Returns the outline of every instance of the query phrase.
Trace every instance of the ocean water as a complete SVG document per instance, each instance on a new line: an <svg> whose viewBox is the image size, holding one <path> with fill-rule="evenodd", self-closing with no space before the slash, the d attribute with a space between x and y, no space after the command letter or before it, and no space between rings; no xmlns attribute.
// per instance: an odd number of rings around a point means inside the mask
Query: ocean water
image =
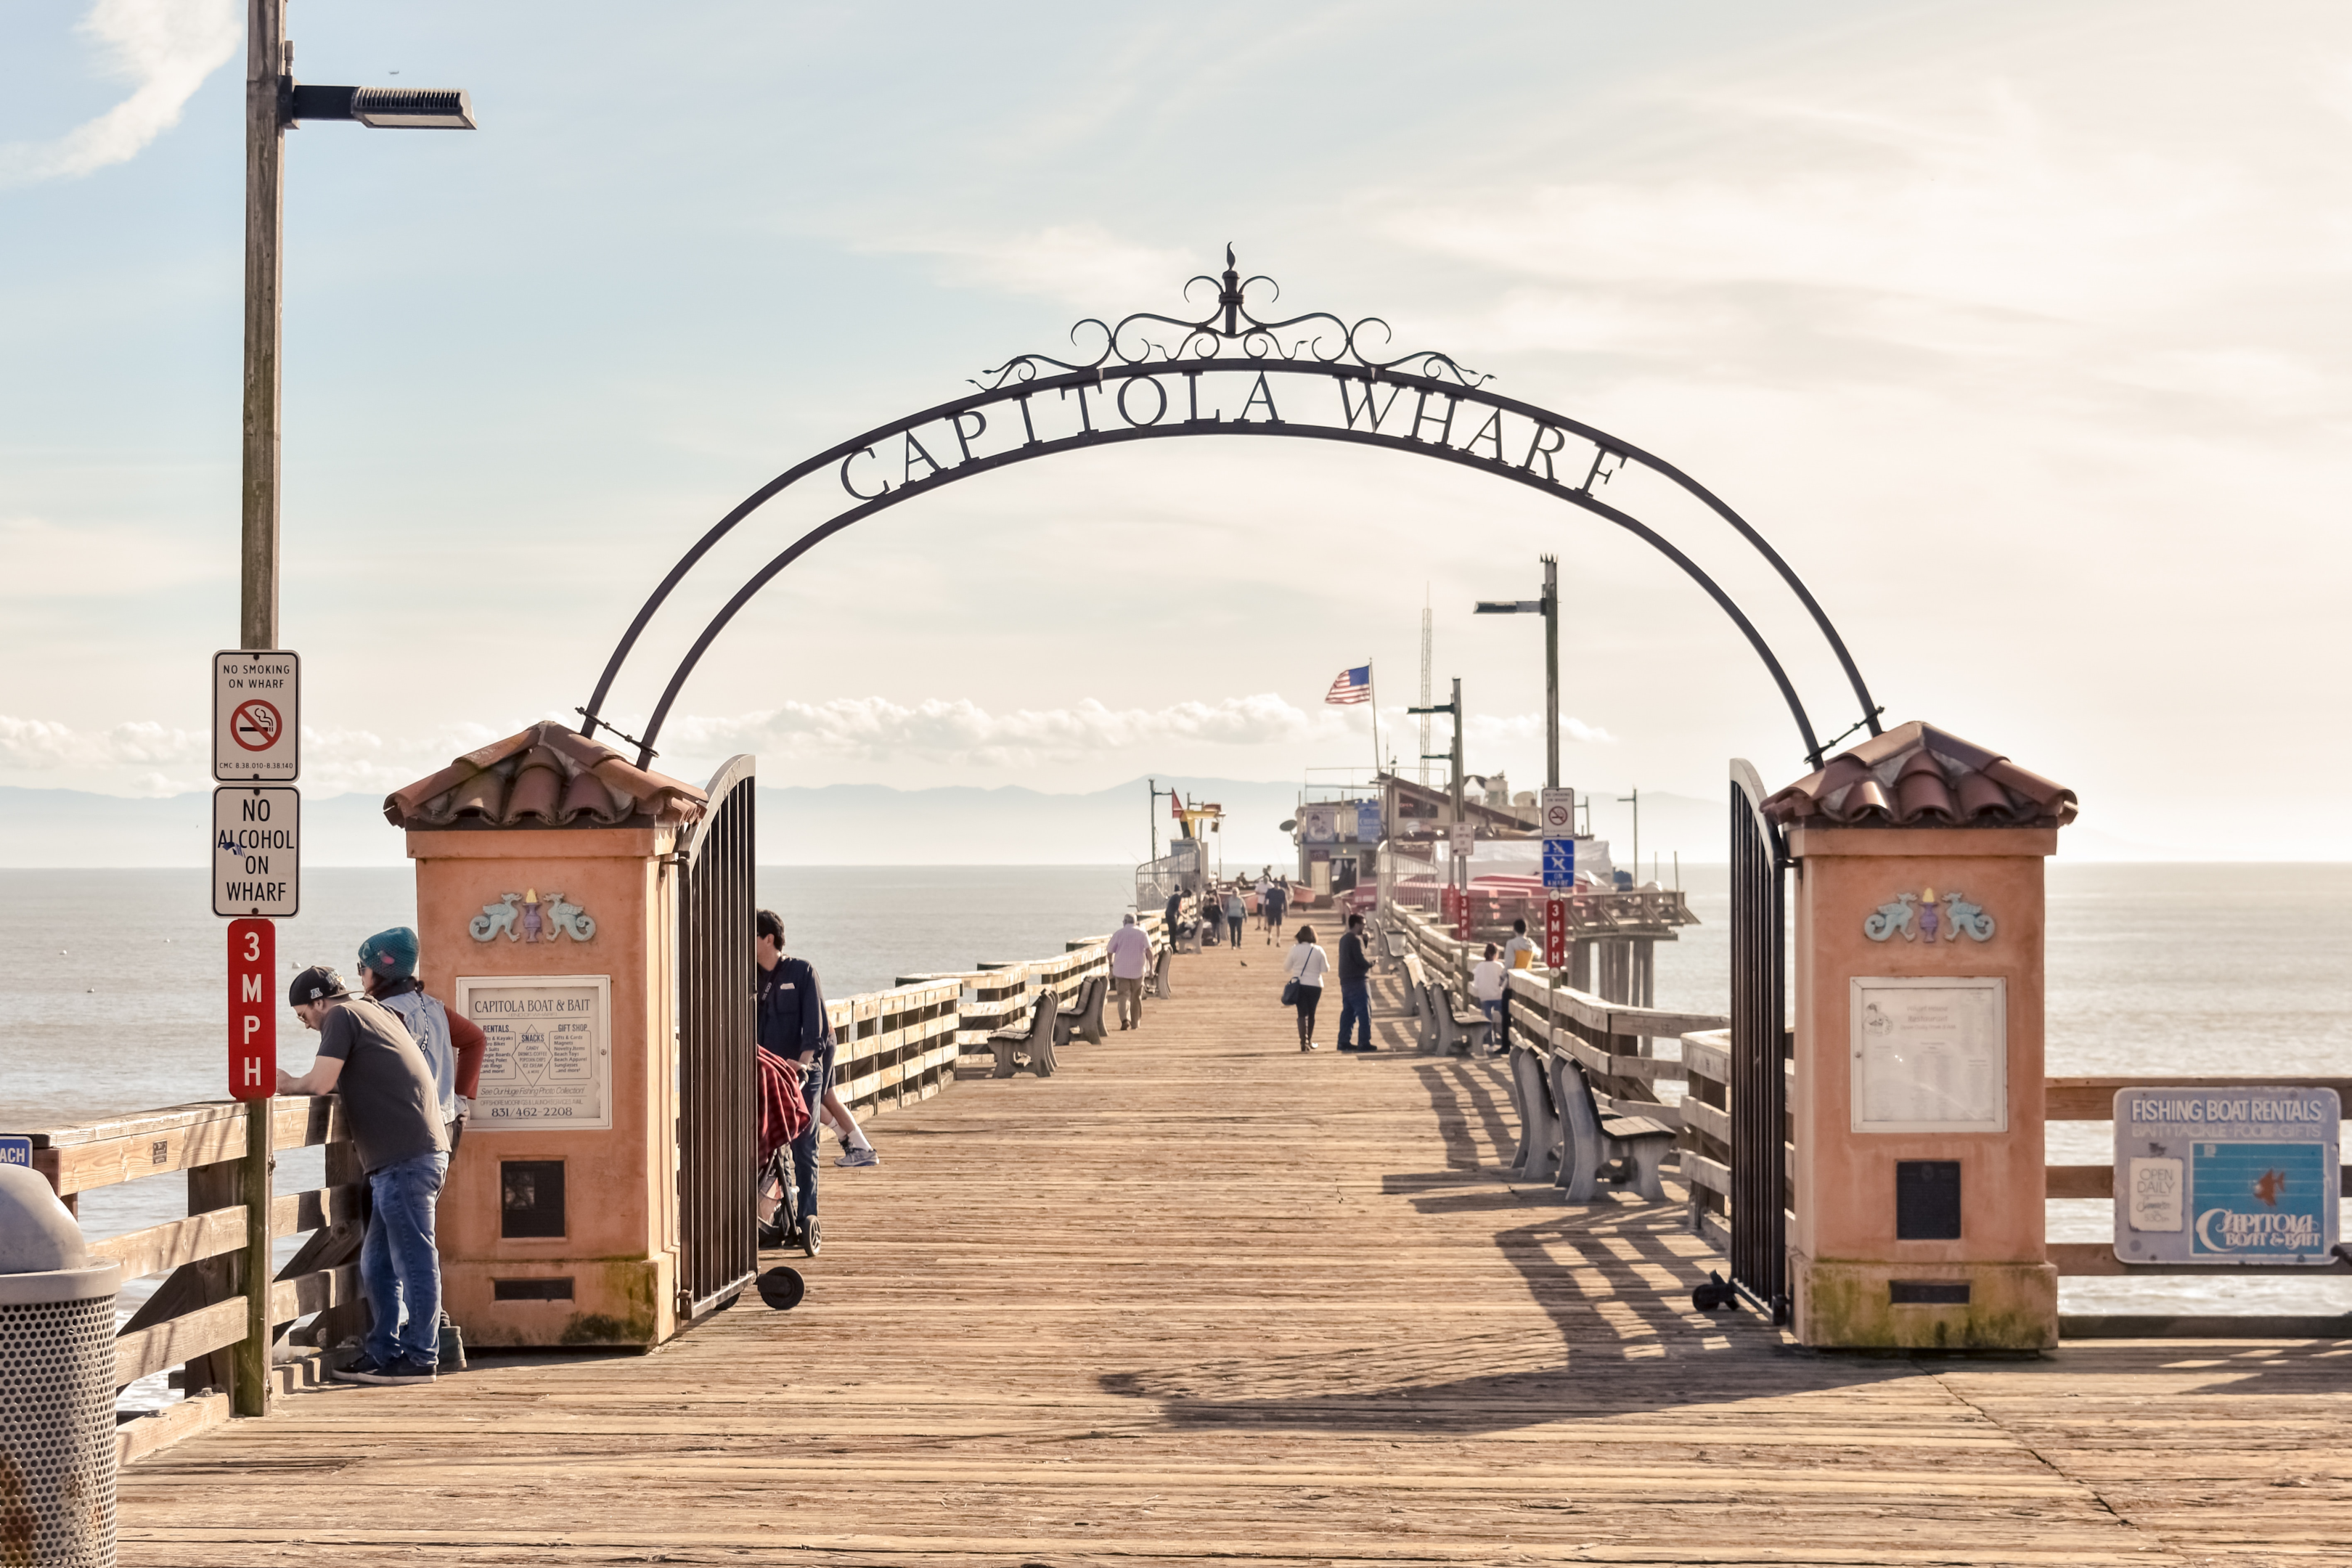
<svg viewBox="0 0 2352 1568"><path fill-rule="evenodd" d="M2047 1061L2052 1074L2352 1074L2352 865L2070 865L2051 868ZM224 1095L224 923L209 914L202 870L0 871L0 1131L24 1131ZM1067 940L1108 931L1132 897L1129 867L763 868L759 897L785 918L790 948L813 961L832 997L885 986L902 975L1058 953ZM347 970L366 934L414 920L413 883L406 869L320 868L306 875L302 916L279 924L279 963L285 973L320 961ZM2352 1279L2203 1281L2068 1281L2063 1291L2067 1310L2352 1310ZM1727 981L1727 885L1722 867L1684 867L1681 879L1701 923L1659 949L1658 1005L1721 1012ZM84 1194L84 1224L95 1235L117 1234L184 1213L184 1181L166 1176ZM2050 1205L2053 1239L2101 1240L2111 1231L2108 1205L2063 1201ZM2110 1152L2105 1124L2059 1124L2050 1131L2053 1163L2101 1163ZM280 1156L280 1191L318 1184L314 1150ZM297 1068L310 1060L299 1024L281 1013L280 1058Z"/></svg>

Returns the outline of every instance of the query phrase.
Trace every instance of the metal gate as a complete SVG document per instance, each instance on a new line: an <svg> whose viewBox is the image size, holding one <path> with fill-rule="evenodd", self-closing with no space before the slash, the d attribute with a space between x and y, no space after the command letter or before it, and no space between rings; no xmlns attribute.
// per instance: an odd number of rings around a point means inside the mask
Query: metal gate
<svg viewBox="0 0 2352 1568"><path fill-rule="evenodd" d="M1732 1283L1779 1324L1789 1319L1786 1247L1787 1026L1786 1021L1785 871L1789 863L1782 834L1760 809L1766 792L1753 765L1737 758L1730 763L1731 942L1731 1022L1730 1260Z"/></svg>
<svg viewBox="0 0 2352 1568"><path fill-rule="evenodd" d="M678 1175L680 1260L677 1309L681 1326L731 1300L758 1272L751 1180L756 1149L756 1020L754 989L754 756L730 758L709 784L709 808L686 835L677 851Z"/></svg>

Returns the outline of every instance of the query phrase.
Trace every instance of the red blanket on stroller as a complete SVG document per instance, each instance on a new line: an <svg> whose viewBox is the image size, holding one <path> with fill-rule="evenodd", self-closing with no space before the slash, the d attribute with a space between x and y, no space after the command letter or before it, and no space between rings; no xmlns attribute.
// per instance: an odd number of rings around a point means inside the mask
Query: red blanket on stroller
<svg viewBox="0 0 2352 1568"><path fill-rule="evenodd" d="M758 1048L759 1096L758 1161L755 1168L764 1171L777 1151L799 1136L810 1126L812 1112L802 1093L797 1067L763 1048Z"/></svg>

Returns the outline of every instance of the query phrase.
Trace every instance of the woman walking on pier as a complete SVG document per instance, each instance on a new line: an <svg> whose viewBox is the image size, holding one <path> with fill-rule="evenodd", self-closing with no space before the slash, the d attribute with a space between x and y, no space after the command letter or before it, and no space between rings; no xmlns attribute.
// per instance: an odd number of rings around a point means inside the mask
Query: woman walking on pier
<svg viewBox="0 0 2352 1568"><path fill-rule="evenodd" d="M1315 1017L1324 984L1324 977L1330 968L1328 957L1316 942L1313 928L1303 925L1297 930L1296 942L1287 957L1286 991L1290 994L1297 1010L1299 1049L1307 1053L1318 1048L1312 1037Z"/></svg>

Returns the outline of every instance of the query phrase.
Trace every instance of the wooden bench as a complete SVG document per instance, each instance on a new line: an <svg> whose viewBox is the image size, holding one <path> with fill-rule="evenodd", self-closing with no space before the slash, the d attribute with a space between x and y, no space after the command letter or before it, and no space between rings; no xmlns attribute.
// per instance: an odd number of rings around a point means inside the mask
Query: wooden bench
<svg viewBox="0 0 2352 1568"><path fill-rule="evenodd" d="M1172 966L1172 949L1163 948L1159 954L1147 989L1151 997L1164 999L1171 994L1170 976Z"/></svg>
<svg viewBox="0 0 2352 1568"><path fill-rule="evenodd" d="M1462 1007L1449 988L1430 979L1419 955L1409 953L1402 960L1422 1031L1421 1048L1424 1054L1451 1054L1459 1049L1467 1055L1488 1022L1482 1010Z"/></svg>
<svg viewBox="0 0 2352 1568"><path fill-rule="evenodd" d="M1600 1109L1583 1066L1564 1052L1544 1051L1544 1084L1555 1132L1552 1152L1553 1183L1571 1204L1594 1201L1601 1181L1630 1187L1645 1201L1663 1202L1666 1198L1660 1174L1664 1160L1675 1148L1679 1129L1651 1119L1605 1113ZM1519 1052L1514 1051L1514 1068L1518 1068Z"/></svg>
<svg viewBox="0 0 2352 1568"><path fill-rule="evenodd" d="M995 1058L994 1078L1011 1078L1017 1072L1016 1052L1026 1052L1036 1077L1051 1076L1055 1068L1055 1043L1059 1008L1057 994L1048 987L1039 992L1029 1020L1022 1025L992 1032L987 1038Z"/></svg>
<svg viewBox="0 0 2352 1568"><path fill-rule="evenodd" d="M1095 1044L1100 1044L1104 1037L1103 1013L1109 983L1107 974L1096 974L1081 983L1073 1007L1058 1012L1055 1021L1055 1039L1057 1046L1068 1044L1074 1036Z"/></svg>

